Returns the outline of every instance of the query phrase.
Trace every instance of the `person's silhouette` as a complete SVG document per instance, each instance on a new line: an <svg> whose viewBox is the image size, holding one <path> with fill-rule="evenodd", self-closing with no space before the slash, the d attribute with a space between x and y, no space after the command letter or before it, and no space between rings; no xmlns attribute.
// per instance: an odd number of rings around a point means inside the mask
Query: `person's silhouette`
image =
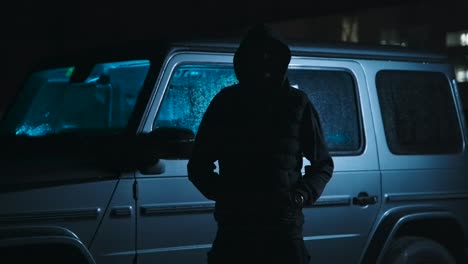
<svg viewBox="0 0 468 264"><path fill-rule="evenodd" d="M239 84L222 89L211 102L204 115L197 134L191 159L188 164L188 177L204 196L216 202L214 215L218 225L218 231L211 249L208 254L208 263L309 263L310 257L304 245L302 230L304 218L301 208L305 205L311 205L318 199L332 175L334 166L323 137L318 115L306 94L290 86L286 75L291 56L289 47L272 34L266 26L260 25L250 29L242 41L234 56L234 68ZM304 155L312 164L305 167L305 175L301 173ZM219 165L219 174L214 171L216 160Z"/></svg>

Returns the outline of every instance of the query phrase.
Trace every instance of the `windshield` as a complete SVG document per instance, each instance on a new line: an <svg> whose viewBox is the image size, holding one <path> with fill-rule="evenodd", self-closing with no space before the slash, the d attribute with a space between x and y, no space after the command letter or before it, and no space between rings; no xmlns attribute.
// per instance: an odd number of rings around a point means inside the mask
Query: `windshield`
<svg viewBox="0 0 468 264"><path fill-rule="evenodd" d="M33 73L26 82L24 88L5 118L0 128L2 133L26 136L41 136L59 134L66 132L81 132L85 133L110 132L117 133L126 127L134 108L145 79L149 70L150 62L143 60L133 61L117 62L96 64L83 82L77 83L69 82L76 67L59 68L41 71Z"/></svg>

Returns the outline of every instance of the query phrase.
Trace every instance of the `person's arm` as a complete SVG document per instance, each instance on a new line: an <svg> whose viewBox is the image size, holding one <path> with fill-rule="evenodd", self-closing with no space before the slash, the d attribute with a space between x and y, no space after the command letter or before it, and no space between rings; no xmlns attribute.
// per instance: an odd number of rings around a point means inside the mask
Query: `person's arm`
<svg viewBox="0 0 468 264"><path fill-rule="evenodd" d="M212 200L216 200L216 196L219 178L218 174L213 171L216 169L214 162L218 159L217 154L218 135L216 127L218 123L216 119L218 109L216 106L217 97L215 97L210 104L203 117L197 133L192 154L187 166L188 174L188 178L205 197Z"/></svg>
<svg viewBox="0 0 468 264"><path fill-rule="evenodd" d="M301 125L301 132L300 137L303 155L310 161L311 165L305 167L305 173L296 189L299 192L304 196L304 205L312 205L320 197L326 185L332 177L334 165L331 155L330 155L325 141L317 112L310 101L306 105Z"/></svg>

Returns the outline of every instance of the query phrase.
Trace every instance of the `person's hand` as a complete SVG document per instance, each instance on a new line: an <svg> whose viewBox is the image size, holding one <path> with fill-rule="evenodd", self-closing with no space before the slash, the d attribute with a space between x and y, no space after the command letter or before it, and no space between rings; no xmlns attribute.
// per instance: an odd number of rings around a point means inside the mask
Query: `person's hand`
<svg viewBox="0 0 468 264"><path fill-rule="evenodd" d="M301 192L297 191L294 191L290 193L290 200L292 205L296 208L302 209L304 205L305 201L305 197L303 196Z"/></svg>
<svg viewBox="0 0 468 264"><path fill-rule="evenodd" d="M305 204L305 198L303 194L295 189L282 193L279 197L278 195L276 203L280 206L285 209L302 209Z"/></svg>

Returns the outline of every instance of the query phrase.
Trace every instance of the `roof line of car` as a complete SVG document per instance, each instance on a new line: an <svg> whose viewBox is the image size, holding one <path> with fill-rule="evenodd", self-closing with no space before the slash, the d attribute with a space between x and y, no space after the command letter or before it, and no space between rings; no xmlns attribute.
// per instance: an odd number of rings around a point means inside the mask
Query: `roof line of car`
<svg viewBox="0 0 468 264"><path fill-rule="evenodd" d="M332 58L350 58L361 59L384 60L409 61L439 63L447 63L447 56L441 53L420 51L403 47L391 46L373 46L349 43L312 43L308 44L304 42L294 42L289 44L293 56L299 56L304 55L308 56ZM233 53L239 45L238 42L192 41L191 41L189 42L180 42L172 43L173 51L181 51L220 52Z"/></svg>
<svg viewBox="0 0 468 264"><path fill-rule="evenodd" d="M124 45L104 46L100 46L62 54L56 54L50 57L47 57L32 66L31 71L54 67L61 67L85 63L93 63L117 60L144 59L150 59L162 56L161 52L169 48L171 52L182 51L195 52L228 53L234 53L239 44L238 40L215 39L213 40L201 40L181 41L173 42L169 41L128 43ZM288 43L294 56L355 59L384 60L436 63L448 63L447 55L434 52L426 52L419 50L413 50L405 47L370 45L365 45L358 43L326 43L292 41Z"/></svg>

